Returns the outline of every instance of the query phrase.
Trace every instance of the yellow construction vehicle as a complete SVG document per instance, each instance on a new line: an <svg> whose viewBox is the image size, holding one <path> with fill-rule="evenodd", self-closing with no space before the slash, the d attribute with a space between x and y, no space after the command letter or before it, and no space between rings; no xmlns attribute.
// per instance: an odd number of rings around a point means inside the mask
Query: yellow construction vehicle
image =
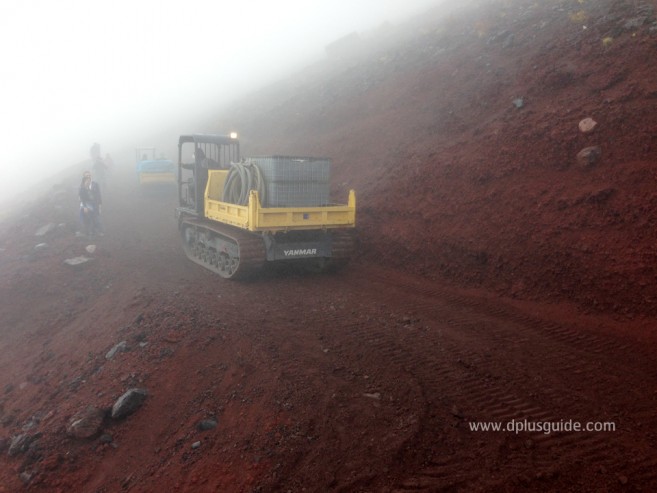
<svg viewBox="0 0 657 493"><path fill-rule="evenodd" d="M349 191L347 204L331 204L329 196L330 158L270 156L241 159L239 142L236 136L192 134L179 137L178 179L179 205L176 210L184 251L190 259L226 278L234 279L243 278L262 268L268 262L292 262L314 271L319 271L341 266L349 260L353 249L356 206L355 191Z"/></svg>

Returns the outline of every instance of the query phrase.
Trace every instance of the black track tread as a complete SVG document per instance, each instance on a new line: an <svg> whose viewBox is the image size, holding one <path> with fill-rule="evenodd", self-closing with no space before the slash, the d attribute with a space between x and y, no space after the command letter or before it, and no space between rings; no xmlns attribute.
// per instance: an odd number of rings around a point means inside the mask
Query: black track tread
<svg viewBox="0 0 657 493"><path fill-rule="evenodd" d="M227 276L214 266L200 258L196 257L184 243L183 246L184 250L189 259L202 266L220 275L225 278L234 279L243 279L253 274L262 268L266 260L266 253L263 239L260 235L240 230L236 228L218 223L210 223L206 221L188 218L184 220L181 226L181 230L185 225L189 225L198 230L202 230L210 231L237 245L239 249L239 263L236 270L231 276Z"/></svg>
<svg viewBox="0 0 657 493"><path fill-rule="evenodd" d="M337 230L332 233L332 252L331 256L333 261L337 263L347 263L354 253L355 247L354 230Z"/></svg>

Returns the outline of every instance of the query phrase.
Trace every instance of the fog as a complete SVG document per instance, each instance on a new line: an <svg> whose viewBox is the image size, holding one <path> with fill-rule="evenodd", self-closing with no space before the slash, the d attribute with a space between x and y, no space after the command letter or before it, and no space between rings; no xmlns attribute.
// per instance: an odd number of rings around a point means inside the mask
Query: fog
<svg viewBox="0 0 657 493"><path fill-rule="evenodd" d="M0 6L0 42L3 47L1 60L0 127L3 145L0 169L0 203L69 166L88 160L91 143L100 142L102 155L139 146L151 146L153 137L165 129L173 134L209 131L195 126L196 119L211 109L226 104L325 56L326 45L352 32L363 32L387 22L394 23L435 5L441 0L348 0L300 0L220 2L213 0L192 0L177 2L170 0L4 0Z"/></svg>

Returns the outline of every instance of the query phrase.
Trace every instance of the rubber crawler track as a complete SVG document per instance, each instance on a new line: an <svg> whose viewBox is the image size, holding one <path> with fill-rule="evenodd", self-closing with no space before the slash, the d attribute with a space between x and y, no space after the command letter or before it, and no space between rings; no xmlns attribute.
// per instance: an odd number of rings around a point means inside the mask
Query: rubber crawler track
<svg viewBox="0 0 657 493"><path fill-rule="evenodd" d="M235 279L243 279L253 274L262 268L266 260L265 246L261 236L253 234L219 224L209 224L205 222L192 219L185 219L182 223L180 228L183 239L183 249L190 260L226 278ZM199 232L204 231L209 232L237 246L239 252L237 257L232 256L226 257L225 261L230 263L230 267L222 269L218 265L218 259L222 253L209 248L196 241L192 243L186 241L185 232L186 228L192 228L194 232L194 238L198 240Z"/></svg>
<svg viewBox="0 0 657 493"><path fill-rule="evenodd" d="M244 279L258 272L264 265L266 261L266 252L263 239L260 235L246 232L232 227L219 224L209 224L203 221L194 219L185 219L180 226L183 248L188 258L198 264L216 273L225 278L236 279ZM352 256L354 248L354 237L351 231L344 231L340 230L332 232L332 255L330 259L316 259L319 265L312 269L318 271L338 269L345 265ZM239 256L233 256L226 253L218 252L198 241L200 231L208 232L236 246ZM194 231L194 241L189 242L185 231L188 227Z"/></svg>

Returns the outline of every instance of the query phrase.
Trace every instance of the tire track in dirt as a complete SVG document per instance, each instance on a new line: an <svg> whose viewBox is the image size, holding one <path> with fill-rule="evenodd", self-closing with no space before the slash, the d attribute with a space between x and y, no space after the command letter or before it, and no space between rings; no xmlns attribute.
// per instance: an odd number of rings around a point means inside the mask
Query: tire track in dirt
<svg viewBox="0 0 657 493"><path fill-rule="evenodd" d="M528 420L535 422L560 422L566 417L594 416L598 413L596 388L629 414L647 419L649 427L655 424L652 402L635 403L624 394L639 380L647 380L655 388L657 380L654 369L644 352L626 343L619 344L613 338L581 331L535 317L503 305L491 305L484 301L463 296L432 286L400 283L375 274L364 280L361 292L382 293L374 298L388 308L420 315L434 327L423 333L422 341L392 335L375 323L363 323L358 328L340 331L354 343L367 341L383 360L410 373L421 388L425 401L425 409L417 439L434 427L428 411L435 406L454 407L453 413L473 420L502 422ZM510 453L497 459L503 462L503 474L508 477L537 472L535 477L550 476L556 468L564 468L577 461L634 477L640 484L655 484L656 478L651 458L655 448L645 440L638 439L632 452L611 433L557 433L529 432L522 435L530 450ZM484 478L484 471L464 470L464 465L472 461L472 452L465 450L446 459L431 460L426 468L416 472L397 486L399 491L458 489L462 485L489 487L494 484ZM532 379L527 370L534 364L542 368L557 368L550 378ZM511 437L503 433L495 435L488 446L491 452L504 447ZM579 388L568 388L560 383L560 376L576 374L583 384ZM637 456L637 463L628 465L617 457L627 457L628 453ZM528 348L540 347L542 351L525 356ZM491 349L499 349L495 361L491 356ZM372 282L380 284L381 289L372 286ZM332 322L340 326L341 319ZM619 447L626 453L618 454ZM504 367L499 366L500 356Z"/></svg>
<svg viewBox="0 0 657 493"><path fill-rule="evenodd" d="M274 390L268 400L268 407L282 417L278 449L287 449L277 458L283 465L263 491L296 489L311 483L338 490L351 491L354 485L369 482L379 474L367 470L371 461L378 468L415 430L415 422L399 420L396 408L388 403L391 396L399 397L388 384L397 375L395 370L384 375L379 372L370 372L370 367L349 356L341 354L341 344L330 336L335 332L359 332L361 323L349 313L326 305L338 304L330 289L328 296L308 296L308 289L323 294L326 287L301 279L299 283L289 287L287 294L303 296L313 300L296 313L269 316L268 304L280 302L278 296L271 294L266 282L252 286L256 298L264 301L261 313L255 311L246 317L242 335L263 351L262 371L276 371ZM356 456L331 468L322 468L324 446L333 452L343 451L343 457ZM405 389L405 395L413 394L414 389ZM313 444L321 439L322 448Z"/></svg>

